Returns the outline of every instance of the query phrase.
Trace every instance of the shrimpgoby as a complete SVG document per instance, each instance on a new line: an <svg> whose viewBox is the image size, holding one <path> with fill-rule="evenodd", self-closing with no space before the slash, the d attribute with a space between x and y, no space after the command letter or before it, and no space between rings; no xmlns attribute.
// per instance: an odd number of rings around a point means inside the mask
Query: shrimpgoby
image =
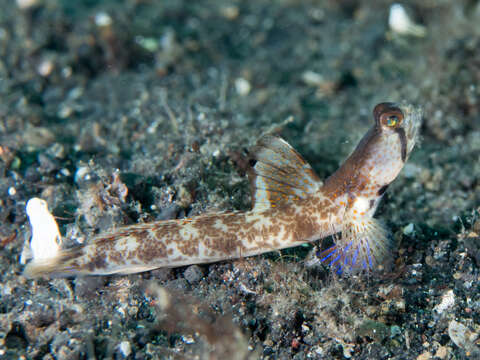
<svg viewBox="0 0 480 360"><path fill-rule="evenodd" d="M307 162L287 142L273 135L264 135L251 150L249 177L252 194L252 210L245 212L213 213L185 219L162 221L126 226L97 236L81 245L71 248L62 248L49 258L35 258L23 269L27 277L124 274L136 273L164 267L176 267L185 265L207 263L256 255L276 250L292 247L333 235L336 243L318 255L321 261L333 267L338 273L343 272L369 271L377 269L390 257L393 244L386 227L373 217L380 200L391 182L397 177L408 158L417 140L422 118L421 109L408 104L380 103L373 110L374 124L361 140L353 152L335 173L322 182Z"/></svg>

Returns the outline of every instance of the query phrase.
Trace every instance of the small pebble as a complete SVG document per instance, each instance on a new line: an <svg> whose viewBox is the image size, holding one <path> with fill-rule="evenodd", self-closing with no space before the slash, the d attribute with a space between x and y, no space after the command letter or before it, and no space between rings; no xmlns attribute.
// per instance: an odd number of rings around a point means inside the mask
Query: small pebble
<svg viewBox="0 0 480 360"><path fill-rule="evenodd" d="M367 319L357 327L356 331L356 335L362 337L368 336L372 339L377 342L381 342L390 335L390 328L383 323L376 321Z"/></svg>
<svg viewBox="0 0 480 360"><path fill-rule="evenodd" d="M44 77L46 77L50 75L54 68L54 63L50 60L44 60L38 65L37 70L38 74Z"/></svg>
<svg viewBox="0 0 480 360"><path fill-rule="evenodd" d="M87 166L81 166L83 167L79 167L75 173L74 178L75 184L76 182L78 186L79 183L86 182L87 182L91 180L90 168Z"/></svg>
<svg viewBox="0 0 480 360"><path fill-rule="evenodd" d="M400 327L396 325L392 325L394 326L391 326L390 331L390 337L392 337L392 338L396 336L401 335L402 332Z"/></svg>
<svg viewBox="0 0 480 360"><path fill-rule="evenodd" d="M59 170L60 174L67 177L71 175L70 171L66 168L63 168Z"/></svg>
<svg viewBox="0 0 480 360"><path fill-rule="evenodd" d="M306 70L302 75L302 80L306 85L313 86L319 86L324 83L324 79L322 75L316 72L310 70Z"/></svg>
<svg viewBox="0 0 480 360"><path fill-rule="evenodd" d="M153 38L140 36L136 36L135 38L135 42L146 50L150 52L154 52L158 50L159 46L157 39Z"/></svg>
<svg viewBox="0 0 480 360"><path fill-rule="evenodd" d="M57 160L50 157L42 153L40 153L37 157L38 163L39 161L39 165L38 169L40 173L47 173L52 172L59 169L60 164Z"/></svg>
<svg viewBox="0 0 480 360"><path fill-rule="evenodd" d="M480 219L477 219L474 224L473 227L473 231L477 233L478 234L480 234Z"/></svg>
<svg viewBox="0 0 480 360"><path fill-rule="evenodd" d="M59 118L65 119L71 116L73 112L73 108L70 106L65 104L61 104L59 110L57 114Z"/></svg>
<svg viewBox="0 0 480 360"><path fill-rule="evenodd" d="M132 351L130 342L126 341L122 341L117 347L121 356L124 358L126 358L131 355Z"/></svg>
<svg viewBox="0 0 480 360"><path fill-rule="evenodd" d="M184 273L184 277L190 285L196 284L201 280L203 276L203 272L201 268L199 266L195 265L191 265L186 269Z"/></svg>
<svg viewBox="0 0 480 360"><path fill-rule="evenodd" d="M111 25L113 21L109 14L108 14L105 12L100 12L95 15L95 24L100 27L106 27Z"/></svg>
<svg viewBox="0 0 480 360"><path fill-rule="evenodd" d="M26 9L33 7L38 4L38 0L18 0L16 1L18 8L19 8L23 10Z"/></svg>
<svg viewBox="0 0 480 360"><path fill-rule="evenodd" d="M96 296L97 290L104 286L106 282L105 277L99 276L94 276L92 277L78 277L74 279L75 289L75 294L77 298L92 298Z"/></svg>
<svg viewBox="0 0 480 360"><path fill-rule="evenodd" d="M391 5L390 10L388 22L391 30L396 33L403 35L410 35L420 37L426 36L426 30L424 26L418 25L413 22L410 18L405 9L401 4L396 3Z"/></svg>
<svg viewBox="0 0 480 360"><path fill-rule="evenodd" d="M35 148L39 147L43 147L49 145L53 143L55 139L55 135L48 129L43 127L31 127L27 128L23 134L23 140L26 144Z"/></svg>
<svg viewBox="0 0 480 360"><path fill-rule="evenodd" d="M441 314L446 310L452 307L455 303L455 296L453 290L449 290L447 291L446 291L442 297L442 298L441 302L434 307L434 311L435 311L439 314Z"/></svg>
<svg viewBox="0 0 480 360"><path fill-rule="evenodd" d="M186 344L191 344L195 343L195 340L192 335L183 335L182 337L182 341Z"/></svg>
<svg viewBox="0 0 480 360"><path fill-rule="evenodd" d="M249 94L251 90L251 85L249 81L243 78L237 78L235 81L235 88L237 93L242 96L245 96Z"/></svg>
<svg viewBox="0 0 480 360"><path fill-rule="evenodd" d="M435 262L435 260L431 255L427 255L425 259L426 264L430 266L433 266Z"/></svg>
<svg viewBox="0 0 480 360"><path fill-rule="evenodd" d="M432 354L431 353L427 351L428 352L425 352L419 355L416 359L419 360L430 360L432 358Z"/></svg>
<svg viewBox="0 0 480 360"><path fill-rule="evenodd" d="M401 299L397 301L396 300L394 304L396 309L400 311L404 312L406 308L406 304L404 299Z"/></svg>
<svg viewBox="0 0 480 360"><path fill-rule="evenodd" d="M230 6L226 6L221 9L221 13L226 19L230 20L234 20L238 17L239 13L240 12L238 7L233 5L228 5Z"/></svg>
<svg viewBox="0 0 480 360"><path fill-rule="evenodd" d="M193 198L192 194L184 185L180 185L177 192L178 198L177 202L179 206L183 208L187 208L193 202Z"/></svg>
<svg viewBox="0 0 480 360"><path fill-rule="evenodd" d="M413 234L414 232L414 225L415 224L411 223L409 224L403 228L403 234L407 236L409 236Z"/></svg>
<svg viewBox="0 0 480 360"><path fill-rule="evenodd" d="M441 359L443 359L447 357L448 351L447 347L443 346L442 346L438 348L435 354L435 357L437 357Z"/></svg>

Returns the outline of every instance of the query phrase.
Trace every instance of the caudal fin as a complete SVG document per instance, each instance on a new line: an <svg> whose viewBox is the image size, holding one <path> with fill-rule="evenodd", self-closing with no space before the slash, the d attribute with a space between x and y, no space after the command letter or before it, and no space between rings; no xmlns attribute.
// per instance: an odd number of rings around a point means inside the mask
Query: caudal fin
<svg viewBox="0 0 480 360"><path fill-rule="evenodd" d="M80 255L81 255L83 246L79 246L71 249L65 249L61 250L53 257L46 259L33 259L24 267L23 275L28 278L36 278L41 276L64 277L72 276L81 274L82 272L75 263L75 259Z"/></svg>

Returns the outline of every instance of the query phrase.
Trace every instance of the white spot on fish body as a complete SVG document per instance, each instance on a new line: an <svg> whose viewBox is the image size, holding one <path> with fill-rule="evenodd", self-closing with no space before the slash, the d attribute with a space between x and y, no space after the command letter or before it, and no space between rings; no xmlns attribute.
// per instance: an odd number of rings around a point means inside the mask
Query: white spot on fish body
<svg viewBox="0 0 480 360"><path fill-rule="evenodd" d="M353 209L357 211L359 213L363 213L369 210L370 206L369 201L367 198L360 196L356 198L353 205Z"/></svg>

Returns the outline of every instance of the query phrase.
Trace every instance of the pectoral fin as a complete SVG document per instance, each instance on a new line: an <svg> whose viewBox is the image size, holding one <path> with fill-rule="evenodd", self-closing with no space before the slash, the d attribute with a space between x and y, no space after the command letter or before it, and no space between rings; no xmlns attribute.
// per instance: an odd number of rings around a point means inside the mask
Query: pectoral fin
<svg viewBox="0 0 480 360"><path fill-rule="evenodd" d="M361 218L361 219L349 222L346 225L335 245L321 252L319 256L321 262L334 268L338 274L345 272L371 271L379 269L387 263L391 256L393 245L393 241L387 229L377 220L373 218Z"/></svg>

